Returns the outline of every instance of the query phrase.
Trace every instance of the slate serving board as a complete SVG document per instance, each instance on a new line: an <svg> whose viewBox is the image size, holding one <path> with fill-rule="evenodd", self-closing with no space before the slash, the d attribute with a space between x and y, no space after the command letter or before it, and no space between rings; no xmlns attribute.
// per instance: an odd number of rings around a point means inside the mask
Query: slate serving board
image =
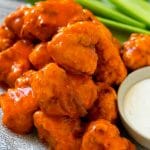
<svg viewBox="0 0 150 150"><path fill-rule="evenodd" d="M2 116L2 112L0 108L0 150L47 150L47 147L41 143L40 142L37 138L37 137L36 133L35 133L28 135L23 136L15 134L10 131L2 125L2 120L1 122ZM2 22L5 16L18 7L24 4L24 0L0 0L0 22ZM148 150L144 148L137 144L137 150ZM0 92L1 94L2 90L0 87ZM122 130L124 130L123 128L122 126ZM126 130L125 133L126 135Z"/></svg>

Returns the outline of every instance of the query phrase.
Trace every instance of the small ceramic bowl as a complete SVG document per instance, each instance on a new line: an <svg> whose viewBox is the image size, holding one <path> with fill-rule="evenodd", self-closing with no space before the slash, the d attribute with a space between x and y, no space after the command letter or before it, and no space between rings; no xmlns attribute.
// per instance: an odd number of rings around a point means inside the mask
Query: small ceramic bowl
<svg viewBox="0 0 150 150"><path fill-rule="evenodd" d="M139 69L129 74L127 77L120 86L118 92L118 107L122 122L124 126L128 132L138 143L142 145L148 149L150 149L150 139L146 137L137 131L131 124L128 120L125 114L124 109L124 104L125 96L127 92L129 89L130 88L135 84L140 81L144 80L145 79L150 79L150 67L145 67L141 69Z"/></svg>

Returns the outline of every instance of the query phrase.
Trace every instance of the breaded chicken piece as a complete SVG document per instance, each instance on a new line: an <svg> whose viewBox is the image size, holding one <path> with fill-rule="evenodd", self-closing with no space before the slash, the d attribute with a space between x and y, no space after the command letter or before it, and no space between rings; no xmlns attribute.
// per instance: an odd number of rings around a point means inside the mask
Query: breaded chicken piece
<svg viewBox="0 0 150 150"><path fill-rule="evenodd" d="M5 26L1 26L0 29L0 51L2 51L12 46L15 41L15 34L11 31Z"/></svg>
<svg viewBox="0 0 150 150"><path fill-rule="evenodd" d="M68 79L71 81L69 81L71 85L72 87L73 85L73 90L75 91L78 98L83 104L83 105L86 109L86 110L90 109L93 105L95 101L97 98L97 87L96 85L91 78L92 77L87 76L68 74Z"/></svg>
<svg viewBox="0 0 150 150"><path fill-rule="evenodd" d="M5 19L5 25L17 35L20 37L21 33L21 31L24 21L24 16L26 12L29 8L30 7L24 6L23 6L19 8L15 11L9 14Z"/></svg>
<svg viewBox="0 0 150 150"><path fill-rule="evenodd" d="M32 52L29 56L29 59L32 64L36 69L40 69L46 65L47 64L53 61L52 60L52 59L49 54L47 48L47 43L41 43L39 44L34 48Z"/></svg>
<svg viewBox="0 0 150 150"><path fill-rule="evenodd" d="M85 116L86 112L86 110L81 102L76 95L72 87L73 86L70 86L67 74L66 74L65 70L64 70L53 63L47 64L44 68L37 72L35 76L32 78L31 83L32 88L36 98L39 102L40 107L44 113L45 112L47 115L52 116L69 116L75 118L82 117L80 116Z"/></svg>
<svg viewBox="0 0 150 150"><path fill-rule="evenodd" d="M117 118L118 111L117 106L117 102L116 100L117 98L115 90L107 84L105 83L99 83L101 82L97 83L98 93L98 98L95 102L93 107L88 111L88 119L91 121L99 119L104 119L109 121L113 123L115 123L115 122Z"/></svg>
<svg viewBox="0 0 150 150"><path fill-rule="evenodd" d="M118 45L118 43L116 39L112 36L112 34L108 28L102 23L98 20L97 19L93 14L92 12L86 9L83 9L81 13L77 15L73 18L71 18L73 19L69 21L69 24L73 24L77 22L79 22L83 21L81 22L85 21L92 22L100 26L101 26L101 27L106 34L107 36L108 37L112 40Z"/></svg>
<svg viewBox="0 0 150 150"><path fill-rule="evenodd" d="M98 29L97 25L91 22L83 21L85 22L79 22L72 24L68 25L68 26L61 29L58 34L54 36L52 40L48 43L48 50L50 54L54 61L69 71L77 74L86 73L84 74L92 75L95 71L97 66L97 62L98 58L96 52L95 46L98 42L98 32L97 34Z"/></svg>
<svg viewBox="0 0 150 150"><path fill-rule="evenodd" d="M125 64L129 69L134 70L138 68L144 67L145 66L149 66L150 64L150 35L138 34L131 34L131 35L128 41L124 43L122 53L123 59Z"/></svg>
<svg viewBox="0 0 150 150"><path fill-rule="evenodd" d="M38 102L34 99L31 87L23 87L25 88L20 88L10 89L4 94L0 96L1 101L1 105L3 112L3 124L7 126L6 127L10 129L14 132L21 134L25 134L30 132L33 126L33 114L38 108Z"/></svg>
<svg viewBox="0 0 150 150"><path fill-rule="evenodd" d="M30 68L30 64L28 59L28 55L31 53L32 49L32 44L29 43L29 42L21 40L21 41L16 42L14 45L6 50L1 52L0 55L0 81L4 81L6 83L10 86L13 86L16 79L20 76L26 71Z"/></svg>
<svg viewBox="0 0 150 150"><path fill-rule="evenodd" d="M82 143L81 150L134 150L136 149L134 145L128 140L124 138L120 137L120 135L119 131L115 125L113 125L108 121L101 119L91 123L90 124L88 128L83 137Z"/></svg>
<svg viewBox="0 0 150 150"><path fill-rule="evenodd" d="M106 82L112 84L119 84L125 77L127 73L126 69L120 57L120 50L121 46L118 40L112 36L112 35L108 28L96 19L96 17L94 17L92 13L87 10L84 9L82 14L73 19L71 23L77 22L80 21L88 21L94 23L98 28L96 32L99 33L98 38L99 36L99 41L97 45L96 46L96 51L98 55L98 64L96 72L96 75L97 81L101 81ZM110 74L114 76L109 76ZM117 76L119 75L120 77ZM109 44L110 42L110 46ZM106 68L108 69L105 69Z"/></svg>
<svg viewBox="0 0 150 150"><path fill-rule="evenodd" d="M96 76L96 80L101 82L105 82L111 85L117 85L121 83L123 81L127 74L127 71L123 62L120 56L119 52L118 47L115 43L113 39L111 39L106 33L104 28L104 31L102 26L99 26L99 33L100 35L99 42L97 45L97 49L98 59L98 63L95 75Z"/></svg>
<svg viewBox="0 0 150 150"><path fill-rule="evenodd" d="M14 89L8 89L8 91L4 94L0 96L1 104L2 104L3 116L3 121L4 125L10 129L14 132L21 134L25 134L31 132L31 130L33 127L33 113L38 110L38 101L34 98L34 94L30 85L30 79L35 73L35 71L30 70L23 74L21 77L16 80Z"/></svg>
<svg viewBox="0 0 150 150"><path fill-rule="evenodd" d="M24 24L22 30L22 37L24 38L28 38L29 34L35 36L33 37L42 41L46 41L50 39L57 31L59 27L66 26L71 19L76 15L82 12L82 7L76 3L72 0L51 0L49 1L39 2L34 6L28 10L25 14L24 19Z"/></svg>
<svg viewBox="0 0 150 150"><path fill-rule="evenodd" d="M15 88L19 88L20 87L21 88L31 86L31 79L36 73L36 71L32 70L30 70L24 73L18 78L16 79L15 84Z"/></svg>
<svg viewBox="0 0 150 150"><path fill-rule="evenodd" d="M120 52L121 46L121 42L120 44L119 40L112 36L112 34L108 28L102 23L98 20L97 19L89 10L85 9L83 9L82 13L79 14L74 17L69 23L70 24L74 24L74 23L82 21L83 23L83 21L87 21L92 22L100 26L100 27L107 36L113 43L117 48Z"/></svg>
<svg viewBox="0 0 150 150"><path fill-rule="evenodd" d="M76 119L73 119L65 117L58 118L48 117L41 111L39 111L34 114L34 123L36 128L37 128L40 139L48 143L50 147L50 149L55 150L78 150L80 149L81 141L81 135L83 131L82 127L81 126L80 120Z"/></svg>

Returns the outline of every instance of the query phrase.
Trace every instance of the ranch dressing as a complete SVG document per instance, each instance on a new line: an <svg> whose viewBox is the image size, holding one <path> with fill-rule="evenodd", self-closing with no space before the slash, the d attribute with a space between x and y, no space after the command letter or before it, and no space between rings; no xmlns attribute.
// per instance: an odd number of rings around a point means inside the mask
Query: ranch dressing
<svg viewBox="0 0 150 150"><path fill-rule="evenodd" d="M150 139L150 77L149 79L145 79L137 83L130 88L127 92L125 96L124 103L124 111L126 118L135 130L139 132L141 134Z"/></svg>

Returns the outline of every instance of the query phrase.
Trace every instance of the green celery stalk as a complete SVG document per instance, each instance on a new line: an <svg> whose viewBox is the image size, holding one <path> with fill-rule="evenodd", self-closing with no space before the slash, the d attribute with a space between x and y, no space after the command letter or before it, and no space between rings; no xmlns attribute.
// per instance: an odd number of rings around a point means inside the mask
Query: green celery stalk
<svg viewBox="0 0 150 150"><path fill-rule="evenodd" d="M142 10L144 10L148 13L150 14L150 3L148 1L140 0L133 0L136 4L137 5L142 8L144 9Z"/></svg>
<svg viewBox="0 0 150 150"><path fill-rule="evenodd" d="M77 2L83 6L84 7L92 11L95 15L102 16L103 16L107 18L115 20L123 23L128 24L141 28L144 28L142 29L146 28L145 24L144 24L133 19L117 11L107 7L102 2L95 0L76 0L76 2Z"/></svg>
<svg viewBox="0 0 150 150"><path fill-rule="evenodd" d="M136 4L138 1L138 0L135 2L132 0L110 0L110 2L111 2L122 12L129 16L135 18L133 19L137 19L137 20L142 22L148 25L149 27L150 25L150 23L149 14L139 6Z"/></svg>
<svg viewBox="0 0 150 150"><path fill-rule="evenodd" d="M128 25L121 23L111 20L105 18L97 17L97 19L106 25L106 26L114 28L125 31L132 33L134 32L137 33L150 34L150 31L146 30L136 27Z"/></svg>
<svg viewBox="0 0 150 150"><path fill-rule="evenodd" d="M34 5L36 2L41 1L43 0L25 0L26 2L32 4L30 5Z"/></svg>

